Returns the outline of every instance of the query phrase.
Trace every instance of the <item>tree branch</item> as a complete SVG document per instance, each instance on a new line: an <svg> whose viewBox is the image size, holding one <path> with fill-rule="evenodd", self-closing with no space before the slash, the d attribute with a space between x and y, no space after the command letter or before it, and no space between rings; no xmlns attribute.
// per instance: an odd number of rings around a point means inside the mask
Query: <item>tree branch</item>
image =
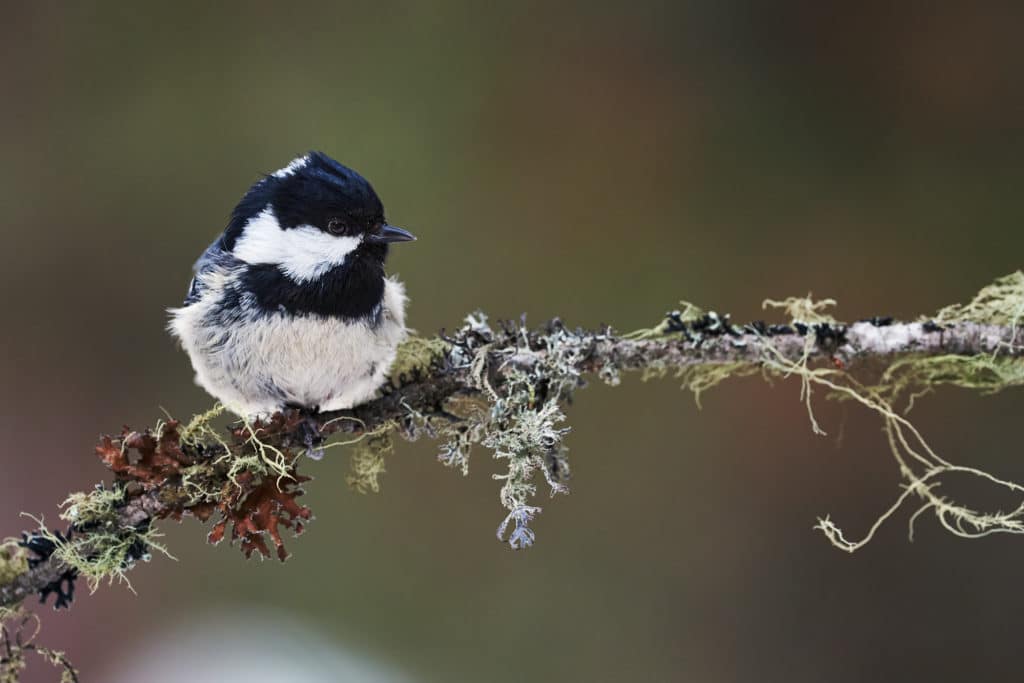
<svg viewBox="0 0 1024 683"><path fill-rule="evenodd" d="M770 344L781 357L795 363L802 359L807 348L807 338L790 325L777 327L774 334L761 334L747 326L735 329L739 333L687 338L681 334L647 339L628 339L606 331L573 333L576 338L567 346L580 354L578 368L582 373L595 373L605 366L624 371L666 370L673 371L694 367L736 363L760 364ZM809 359L816 360L836 358L846 367L872 359L887 363L900 358L954 355L972 357L1000 354L1017 358L1024 356L1024 346L1013 344L1019 332L1009 325L969 323L938 325L934 323L891 323L884 325L863 321L847 326L841 324L829 327L842 335L842 344L815 341L809 348ZM380 398L353 409L318 415L320 424L328 424L325 433L338 431L357 434L372 430L389 422L406 420L412 411L431 415L449 398L457 394L478 392L469 365L454 366L447 363L432 369L428 375L401 384L399 388ZM524 348L506 339L487 349L491 385L500 388L509 369L530 369L543 363L549 352L543 348Z"/></svg>
<svg viewBox="0 0 1024 683"><path fill-rule="evenodd" d="M69 602L75 578L82 574L92 581L122 575L155 547L153 521L192 515L204 521L217 517L209 538L216 543L229 531L245 553L270 554L269 539L283 560L286 556L279 527L300 533L310 511L296 502L303 479L296 471L300 455L322 453L325 438L338 432L357 437L363 453L356 475L376 487L374 464L389 447L392 432L410 439L425 435L446 441L439 460L465 471L470 445L480 443L508 462L500 499L509 513L498 529L514 548L530 545L535 537L528 524L539 510L527 502L534 492L533 475L539 471L555 493L564 490L569 468L564 452L561 405L589 374L616 385L622 372L675 373L686 377L696 392L730 376L757 371L800 375L808 388L812 382L857 392L858 399L887 416L898 393L909 385L894 384L885 391L844 380L852 369L870 359L882 368L921 372L922 361L967 359L972 365L960 375L945 376L923 387L944 382L997 390L1018 381L970 379L988 362L1018 362L1024 355L1014 320L1009 322L897 322L880 317L847 325L820 314L810 300L792 300L806 305L790 323L733 325L725 315L672 312L658 327L623 336L604 330L569 330L557 319L536 330L507 322L494 331L482 315L472 316L454 335L410 340L400 350L393 381L379 398L352 409L310 416L291 411L254 424L234 423L225 432L210 426L211 415L199 416L186 426L172 420L151 430L105 438L96 451L115 476L114 487L71 496L61 516L71 524L66 537L42 528L23 537L18 553L0 573L0 606L13 607L32 595L58 594L58 605Z"/></svg>

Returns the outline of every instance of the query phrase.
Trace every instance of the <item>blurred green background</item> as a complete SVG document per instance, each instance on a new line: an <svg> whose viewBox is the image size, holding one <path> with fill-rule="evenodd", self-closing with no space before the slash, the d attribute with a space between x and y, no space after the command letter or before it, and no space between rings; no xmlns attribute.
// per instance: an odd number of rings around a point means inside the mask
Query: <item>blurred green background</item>
<svg viewBox="0 0 1024 683"><path fill-rule="evenodd" d="M759 316L760 299L806 293L839 298L841 316L916 315L967 297L995 277L1021 268L1024 251L1024 91L1019 4L860 3L847 11L809 1L792 3L269 3L0 3L0 223L4 241L0 479L0 537L31 525L21 510L57 521L56 502L105 476L92 451L98 433L153 424L164 409L184 418L212 403L193 383L187 358L164 332L165 309L181 302L193 260L223 227L231 207L252 181L309 149L321 149L368 176L385 201L390 219L415 231L421 241L395 250L388 267L409 285L412 325L425 333L456 326L469 310L629 329L650 325L682 297L747 320ZM335 652L350 652L383 669L381 681L733 681L994 680L1016 668L1024 542L1008 536L958 541L923 517L911 544L901 515L855 556L835 551L811 526L825 512L856 535L900 493L876 420L856 410L821 406L825 438L812 436L795 384L737 380L706 396L703 412L670 380L644 384L630 377L619 389L593 385L571 406L573 494L543 503L536 547L516 554L493 538L500 511L489 453L478 451L467 480L435 463L436 443L399 443L379 495L361 496L345 488L347 458L339 452L311 466L307 500L317 515L286 564L247 562L232 548L207 546L197 521L163 525L177 563L160 557L130 575L138 596L116 586L81 596L69 614L44 611L46 643L65 649L89 681L158 680L161 666L191 681L190 667L224 667L250 683L271 678L261 656L310 682ZM947 458L1022 479L1019 394L984 398L946 390L914 410L921 427ZM332 680L377 680L354 671ZM25 680L53 680L40 669Z"/></svg>

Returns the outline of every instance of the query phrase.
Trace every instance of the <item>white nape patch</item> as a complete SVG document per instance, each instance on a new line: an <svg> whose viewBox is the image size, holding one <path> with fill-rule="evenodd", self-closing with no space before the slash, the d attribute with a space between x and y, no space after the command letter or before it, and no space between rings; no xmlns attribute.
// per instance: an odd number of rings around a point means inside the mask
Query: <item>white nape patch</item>
<svg viewBox="0 0 1024 683"><path fill-rule="evenodd" d="M359 246L361 238L329 235L315 227L306 225L283 230L274 214L272 207L268 205L261 213L246 224L232 251L235 257L250 264L277 264L284 273L297 282L305 282L318 278L332 268L342 264L347 256Z"/></svg>
<svg viewBox="0 0 1024 683"><path fill-rule="evenodd" d="M304 155L293 160L285 167L274 172L271 176L278 178L284 178L294 174L295 172L304 167L309 163L309 155Z"/></svg>

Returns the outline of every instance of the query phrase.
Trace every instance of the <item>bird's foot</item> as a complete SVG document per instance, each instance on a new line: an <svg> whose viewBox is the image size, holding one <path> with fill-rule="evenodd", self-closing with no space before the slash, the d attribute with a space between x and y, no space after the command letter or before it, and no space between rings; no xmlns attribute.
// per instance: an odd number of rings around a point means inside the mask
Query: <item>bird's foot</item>
<svg viewBox="0 0 1024 683"><path fill-rule="evenodd" d="M307 456L314 460L319 460L323 458L325 453L324 444L326 440L320 430L320 423L318 419L319 407L309 408L302 406L288 406L297 409L300 420L296 427L296 434L302 441L305 447Z"/></svg>

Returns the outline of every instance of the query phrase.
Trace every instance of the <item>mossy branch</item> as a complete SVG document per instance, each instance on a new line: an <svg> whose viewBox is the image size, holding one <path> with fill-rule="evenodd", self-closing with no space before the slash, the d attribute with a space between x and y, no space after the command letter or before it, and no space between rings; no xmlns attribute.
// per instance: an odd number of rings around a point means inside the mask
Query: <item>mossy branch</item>
<svg viewBox="0 0 1024 683"><path fill-rule="evenodd" d="M820 387L828 398L856 401L880 415L906 491L861 540L850 541L827 516L817 526L835 546L853 552L906 501L915 497L921 505L911 519L931 510L948 530L962 536L1024 531L1024 504L1008 513L972 511L936 494L936 486L947 473L968 473L1024 499L1024 487L941 458L905 416L913 402L942 383L991 392L1024 384L1024 346L1018 338L1018 325L1024 310L1024 275L1017 273L988 286L968 305L947 307L931 318L901 323L882 317L841 324L824 311L835 302L796 298L765 304L786 311L786 321L734 325L726 314L704 313L691 304L670 313L656 327L624 335L609 329L570 329L557 319L533 330L521 322L490 326L482 314L471 315L454 334L412 339L400 349L391 381L379 398L352 409L310 416L291 411L256 423L240 422L217 428L218 409L198 416L185 426L171 419L142 432L128 430L102 441L96 453L114 474L114 484L68 498L61 517L71 525L65 535L40 526L0 554L0 606L12 607L32 595L56 593L58 605L69 603L76 576L84 575L94 589L99 580L117 578L156 548L154 521L188 515L214 523L208 538L217 543L228 534L248 554L287 556L280 530L302 531L311 511L297 502L305 478L297 473L300 458L342 445L354 445L352 486L375 491L395 435L411 440L425 436L442 441L439 461L466 474L473 445L483 445L508 466L497 477L504 514L496 535L517 549L534 543L532 521L541 509L533 503L538 481L546 483L552 495L567 491L569 468L565 445L565 401L592 376L614 386L625 372L639 372L645 377L674 375L697 395L728 378L756 373L798 379L813 429L822 434L813 413L812 392Z"/></svg>

